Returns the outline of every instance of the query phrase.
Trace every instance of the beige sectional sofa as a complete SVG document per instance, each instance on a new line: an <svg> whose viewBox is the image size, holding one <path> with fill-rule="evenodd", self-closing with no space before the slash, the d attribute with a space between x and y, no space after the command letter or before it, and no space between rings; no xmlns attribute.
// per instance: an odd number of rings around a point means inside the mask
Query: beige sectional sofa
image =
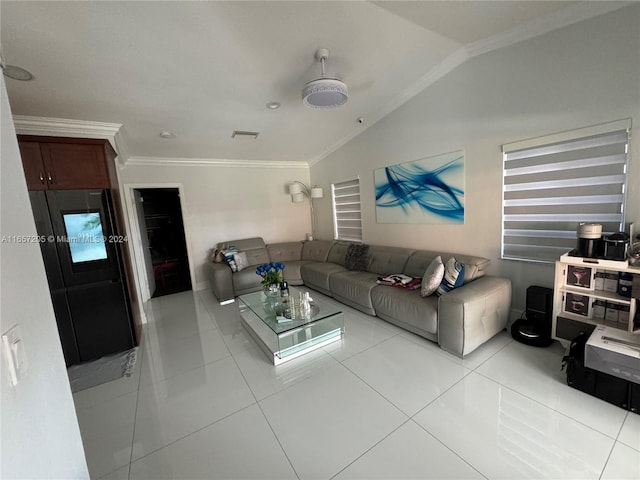
<svg viewBox="0 0 640 480"><path fill-rule="evenodd" d="M260 237L220 243L220 248L232 245L246 254L250 266L234 274L225 263L211 263L207 265L212 290L220 302L232 301L235 296L259 290L261 278L255 272L258 265L272 261L285 263L284 278L291 285L304 285L370 315L375 315L395 325L438 343L443 349L461 357L467 355L506 327L511 301L511 284L508 278L486 276L485 272L490 263L488 259L470 255L371 245L368 250L369 260L366 271L347 270L344 262L350 242L317 240L306 242L289 242L266 245ZM465 265L464 285L440 296L421 297L420 290L410 290L382 285L376 282L379 276L401 273L413 277L421 277L433 259L440 254L444 263L453 256Z"/></svg>

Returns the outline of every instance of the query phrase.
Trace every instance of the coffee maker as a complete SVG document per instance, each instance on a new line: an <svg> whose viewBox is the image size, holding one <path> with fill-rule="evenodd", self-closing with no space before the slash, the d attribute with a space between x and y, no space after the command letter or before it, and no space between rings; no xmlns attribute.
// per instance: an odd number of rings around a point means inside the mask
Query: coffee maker
<svg viewBox="0 0 640 480"><path fill-rule="evenodd" d="M593 223L579 223L577 231L577 243L576 256L588 258L597 258L601 250L602 236L602 225Z"/></svg>

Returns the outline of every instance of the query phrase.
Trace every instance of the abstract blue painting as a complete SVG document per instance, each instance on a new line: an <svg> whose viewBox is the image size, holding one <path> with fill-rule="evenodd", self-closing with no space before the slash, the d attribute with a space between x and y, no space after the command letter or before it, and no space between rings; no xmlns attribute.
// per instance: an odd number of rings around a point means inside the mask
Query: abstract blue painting
<svg viewBox="0 0 640 480"><path fill-rule="evenodd" d="M458 151L374 170L376 202L376 215L378 223L443 223L464 224L464 151Z"/></svg>

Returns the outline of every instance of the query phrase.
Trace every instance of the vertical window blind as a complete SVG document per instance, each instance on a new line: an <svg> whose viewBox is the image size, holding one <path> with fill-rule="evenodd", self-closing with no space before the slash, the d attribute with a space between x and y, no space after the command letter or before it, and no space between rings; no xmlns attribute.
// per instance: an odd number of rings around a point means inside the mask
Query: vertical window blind
<svg viewBox="0 0 640 480"><path fill-rule="evenodd" d="M359 178L353 180L345 181L332 184L332 192L334 216L334 238L342 240L361 241L362 237L361 207L360 198L360 191Z"/></svg>
<svg viewBox="0 0 640 480"><path fill-rule="evenodd" d="M503 205L502 258L544 262L554 262L563 254L576 247L576 228L580 222L603 224L603 235L623 230L628 158L629 133L632 122L628 119L540 138L503 145Z"/></svg>

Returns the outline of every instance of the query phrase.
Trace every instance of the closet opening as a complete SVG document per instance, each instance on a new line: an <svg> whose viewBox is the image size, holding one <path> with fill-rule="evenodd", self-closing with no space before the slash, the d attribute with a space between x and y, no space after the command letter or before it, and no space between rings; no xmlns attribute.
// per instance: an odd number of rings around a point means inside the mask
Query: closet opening
<svg viewBox="0 0 640 480"><path fill-rule="evenodd" d="M185 291L192 289L182 212L178 188L142 188L134 190L135 200L139 209L140 232L145 252L145 260L150 291L152 298Z"/></svg>

